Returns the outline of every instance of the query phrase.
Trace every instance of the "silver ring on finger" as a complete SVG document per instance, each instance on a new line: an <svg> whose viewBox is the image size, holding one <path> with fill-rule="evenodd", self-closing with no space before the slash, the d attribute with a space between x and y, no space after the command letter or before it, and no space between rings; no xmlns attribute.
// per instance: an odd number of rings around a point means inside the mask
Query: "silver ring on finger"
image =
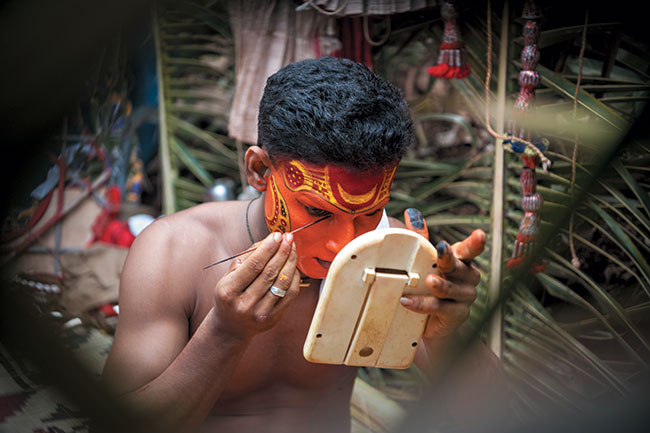
<svg viewBox="0 0 650 433"><path fill-rule="evenodd" d="M287 290L282 289L275 286L271 286L270 288L270 292L274 295L281 298L285 296L287 292Z"/></svg>

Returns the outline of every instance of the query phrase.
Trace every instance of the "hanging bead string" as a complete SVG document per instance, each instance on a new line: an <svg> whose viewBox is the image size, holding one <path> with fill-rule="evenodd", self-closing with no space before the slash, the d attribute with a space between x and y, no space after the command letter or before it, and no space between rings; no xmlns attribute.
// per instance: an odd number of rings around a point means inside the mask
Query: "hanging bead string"
<svg viewBox="0 0 650 433"><path fill-rule="evenodd" d="M543 196L537 192L537 182L536 167L540 164L541 157L536 152L532 152L520 142L510 137L517 135L521 136L527 133L530 138L530 132L525 132L524 128L518 127L519 133L511 132L516 130L514 118L510 126L511 131L507 135L508 139L503 144L509 144L516 153L521 153L522 168L519 177L522 195L521 204L523 212L518 231L514 240L511 258L506 263L506 268L515 269L522 264L529 253L537 238L540 219L540 212L543 202ZM540 81L539 74L534 70L541 56L537 44L540 33L539 25L542 15L533 0L526 0L521 15L525 22L522 31L524 46L521 52L522 68L519 74L519 92L513 107L516 112L523 114L528 113L533 106L535 90ZM538 260L530 266L529 273L534 274L545 270L547 264Z"/></svg>
<svg viewBox="0 0 650 433"><path fill-rule="evenodd" d="M586 36L588 25L588 9L585 13L585 21L582 35L580 53L579 51L578 73L573 103L573 115L572 117L575 124L577 114L577 103L581 82L583 67L584 54L586 43ZM573 232L573 225L575 212L575 208L571 213L569 225L569 243L571 254L571 262L575 268L580 268L580 261L575 250ZM572 157L572 173L570 189L571 194L573 195L575 185L576 173L578 142L577 131L574 136L574 143Z"/></svg>
<svg viewBox="0 0 650 433"><path fill-rule="evenodd" d="M523 144L536 153L540 159L543 171L546 173L549 166L551 166L551 162L536 145L520 137L506 136L498 133L492 129L490 121L490 87L492 64L492 44L491 21L491 7L490 0L487 0L487 70L485 84L485 100L486 98L485 121L486 127L489 133L494 137L503 141L509 140L513 141L517 141ZM504 146L505 150L512 151L508 146Z"/></svg>

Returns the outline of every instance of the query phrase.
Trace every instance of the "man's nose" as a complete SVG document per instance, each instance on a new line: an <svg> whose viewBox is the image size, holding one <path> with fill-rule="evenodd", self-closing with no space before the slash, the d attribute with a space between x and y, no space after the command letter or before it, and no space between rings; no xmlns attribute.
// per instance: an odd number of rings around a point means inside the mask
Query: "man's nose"
<svg viewBox="0 0 650 433"><path fill-rule="evenodd" d="M334 218L330 225L327 229L329 238L326 242L325 246L327 250L335 254L336 254L346 245L355 238L355 220L348 218Z"/></svg>

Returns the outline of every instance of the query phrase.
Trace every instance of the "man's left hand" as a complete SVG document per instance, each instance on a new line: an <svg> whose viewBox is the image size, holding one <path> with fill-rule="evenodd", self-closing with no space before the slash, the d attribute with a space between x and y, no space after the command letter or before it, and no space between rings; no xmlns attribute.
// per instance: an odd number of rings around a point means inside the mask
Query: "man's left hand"
<svg viewBox="0 0 650 433"><path fill-rule="evenodd" d="M410 310L425 314L431 314L423 335L424 339L429 339L447 336L451 334L468 319L470 312L470 307L476 298L476 287L480 281L480 275L477 269L472 266L471 260L483 251L486 240L486 233L480 229L476 229L465 239L450 246L447 242L441 241L437 246L438 257L436 271L426 277L426 285L431 291L432 295L410 295L401 298L402 304ZM405 220L407 228L412 229L411 220L415 214L410 208L410 215L405 212ZM420 227L427 224L415 224ZM423 219L420 213L419 218Z"/></svg>

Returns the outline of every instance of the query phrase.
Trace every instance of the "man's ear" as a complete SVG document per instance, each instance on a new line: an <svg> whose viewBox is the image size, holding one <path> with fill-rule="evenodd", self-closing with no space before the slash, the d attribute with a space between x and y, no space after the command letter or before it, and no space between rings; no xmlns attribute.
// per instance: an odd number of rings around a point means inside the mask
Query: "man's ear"
<svg viewBox="0 0 650 433"><path fill-rule="evenodd" d="M260 146L250 146L245 155L245 161L246 173L248 182L252 187L261 192L265 191L267 186L267 178L270 174L270 170L272 163L266 151L264 151Z"/></svg>

